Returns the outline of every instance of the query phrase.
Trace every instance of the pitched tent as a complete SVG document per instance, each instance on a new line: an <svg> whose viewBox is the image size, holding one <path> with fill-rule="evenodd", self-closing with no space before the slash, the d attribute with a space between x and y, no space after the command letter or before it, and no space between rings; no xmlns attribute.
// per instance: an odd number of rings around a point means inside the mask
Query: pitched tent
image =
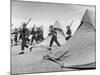
<svg viewBox="0 0 100 75"><path fill-rule="evenodd" d="M65 36L63 31L61 27L61 23L60 25L59 21L56 21L53 26L53 27L57 32L58 35L56 35L60 37L64 36ZM63 36L61 36L61 35L62 35Z"/></svg>
<svg viewBox="0 0 100 75"><path fill-rule="evenodd" d="M56 21L53 26L57 33L57 38L60 44L62 45L66 43L65 36L60 24L58 21ZM47 38L43 39L45 40L36 46L49 46L50 40L51 40L51 36L47 36ZM53 47L54 46L56 45L54 41Z"/></svg>
<svg viewBox="0 0 100 75"><path fill-rule="evenodd" d="M58 51L54 53L54 57L56 58L60 58L64 64L64 66L79 65L84 64L91 63L95 62L95 36L96 32L93 24L92 23L90 17L89 19L88 11L90 10L86 10L85 14L84 14L82 19L81 22L80 26L78 28L74 34L65 45L60 48L58 49L60 50L56 50Z"/></svg>
<svg viewBox="0 0 100 75"><path fill-rule="evenodd" d="M86 22L92 26L93 26L94 29L95 27L95 11L94 13L91 11L87 9L86 10L86 11L83 17L82 18L81 23L82 21Z"/></svg>
<svg viewBox="0 0 100 75"><path fill-rule="evenodd" d="M61 23L60 25L59 21L56 21L53 26L54 28L61 29Z"/></svg>

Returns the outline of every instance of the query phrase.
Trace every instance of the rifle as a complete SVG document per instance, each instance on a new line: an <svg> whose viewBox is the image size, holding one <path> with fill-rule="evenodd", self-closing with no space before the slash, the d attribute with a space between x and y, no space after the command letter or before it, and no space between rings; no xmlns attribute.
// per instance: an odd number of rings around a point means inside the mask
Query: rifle
<svg viewBox="0 0 100 75"><path fill-rule="evenodd" d="M31 17L26 24L27 27L28 23L31 21ZM23 27L21 26L23 25L19 26L19 28Z"/></svg>
<svg viewBox="0 0 100 75"><path fill-rule="evenodd" d="M26 22L26 27L28 24L31 20L31 17L27 23Z"/></svg>

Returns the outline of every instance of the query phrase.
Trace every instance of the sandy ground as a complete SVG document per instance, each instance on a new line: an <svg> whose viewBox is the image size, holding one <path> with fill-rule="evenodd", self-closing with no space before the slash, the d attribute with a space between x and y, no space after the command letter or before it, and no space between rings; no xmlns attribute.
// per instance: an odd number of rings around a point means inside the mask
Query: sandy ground
<svg viewBox="0 0 100 75"><path fill-rule="evenodd" d="M61 66L56 63L53 62L48 60L43 59L43 56L49 54L50 52L50 51L43 47L33 48L31 53L30 54L29 49L26 48L25 50L25 54L19 55L18 54L20 51L21 53L20 45L16 45L18 46L13 46L12 49L11 55L12 59L11 62L12 66L11 64L12 74L21 73L35 73L40 72L38 73L43 72L51 72L60 71L69 70L73 70L71 69L66 69L68 68L64 69L61 69Z"/></svg>

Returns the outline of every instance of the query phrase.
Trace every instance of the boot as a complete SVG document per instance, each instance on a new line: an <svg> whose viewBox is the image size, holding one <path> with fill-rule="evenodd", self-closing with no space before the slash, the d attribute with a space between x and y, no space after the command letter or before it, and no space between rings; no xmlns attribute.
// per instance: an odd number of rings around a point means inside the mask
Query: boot
<svg viewBox="0 0 100 75"><path fill-rule="evenodd" d="M19 54L24 54L24 52L20 52Z"/></svg>

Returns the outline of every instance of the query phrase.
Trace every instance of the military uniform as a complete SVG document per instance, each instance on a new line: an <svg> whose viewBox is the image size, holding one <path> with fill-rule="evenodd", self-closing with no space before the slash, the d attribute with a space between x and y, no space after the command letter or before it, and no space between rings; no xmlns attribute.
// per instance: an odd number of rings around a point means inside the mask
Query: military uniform
<svg viewBox="0 0 100 75"><path fill-rule="evenodd" d="M54 41L55 41L55 42L59 47L60 45L57 39L57 32L53 29L52 29L49 35L53 35L52 36L50 43L50 48L52 46Z"/></svg>
<svg viewBox="0 0 100 75"><path fill-rule="evenodd" d="M31 42L31 45L36 38L36 32L33 28L31 32L32 35Z"/></svg>
<svg viewBox="0 0 100 75"><path fill-rule="evenodd" d="M18 39L18 33L17 29L14 30L16 31L11 34L14 34L14 42L17 43L18 42L17 37Z"/></svg>
<svg viewBox="0 0 100 75"><path fill-rule="evenodd" d="M64 39L69 40L71 37L71 32L72 34L70 27L69 27L66 33L68 36Z"/></svg>
<svg viewBox="0 0 100 75"><path fill-rule="evenodd" d="M29 48L28 47L26 44L27 39L28 35L27 37L28 31L28 29L27 28L23 28L21 31L21 37L22 41L21 46L21 50L24 50L24 46L25 47Z"/></svg>

